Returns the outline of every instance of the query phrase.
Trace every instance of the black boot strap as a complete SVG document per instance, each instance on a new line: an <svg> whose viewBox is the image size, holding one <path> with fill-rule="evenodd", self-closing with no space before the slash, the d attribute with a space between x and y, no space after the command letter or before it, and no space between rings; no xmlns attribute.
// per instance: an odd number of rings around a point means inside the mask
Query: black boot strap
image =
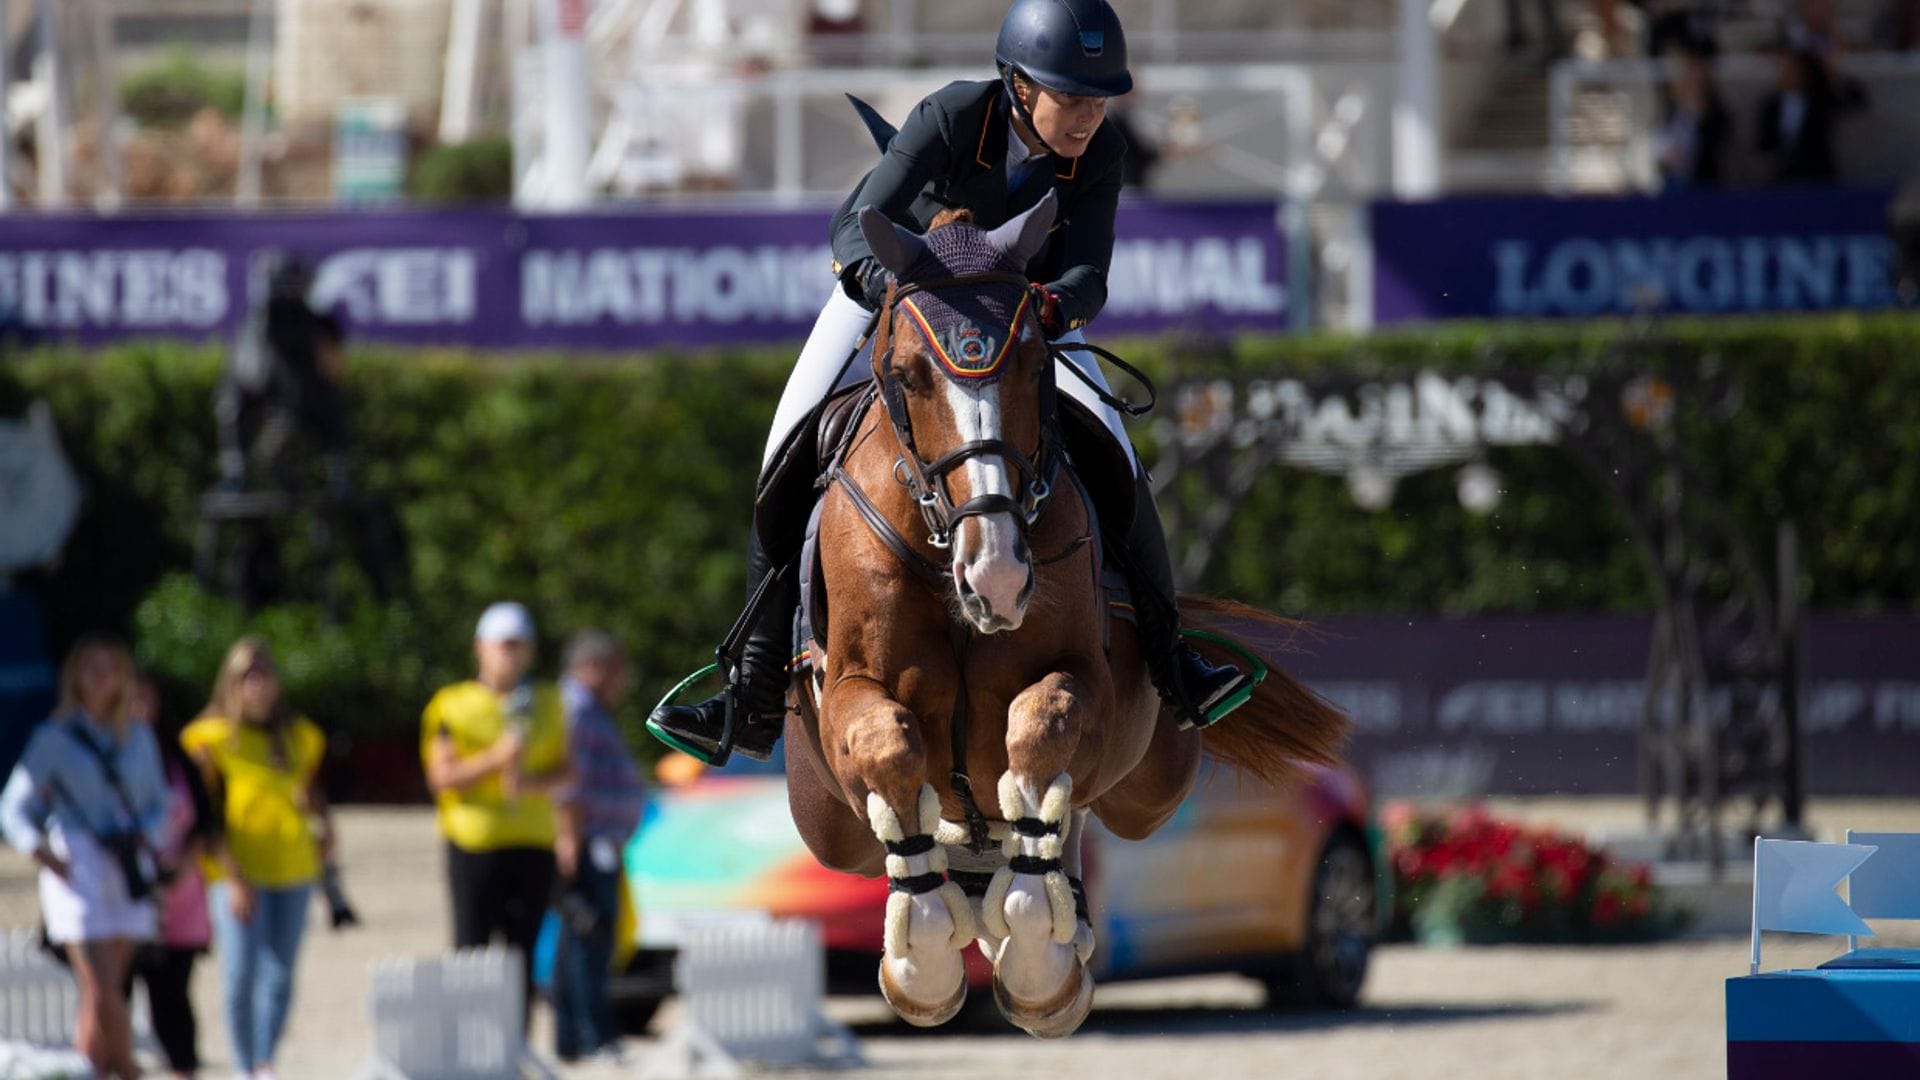
<svg viewBox="0 0 1920 1080"><path fill-rule="evenodd" d="M962 888L963 893L970 897L984 896L988 889L994 876L994 872L980 872L949 869L947 877Z"/></svg>
<svg viewBox="0 0 1920 1080"><path fill-rule="evenodd" d="M937 890L946 881L945 876L936 871L905 877L889 877L889 892L903 892L912 895L920 895Z"/></svg>
<svg viewBox="0 0 1920 1080"><path fill-rule="evenodd" d="M934 838L928 834L917 834L898 841L883 841L887 851L890 855L909 857L926 854L935 848Z"/></svg>

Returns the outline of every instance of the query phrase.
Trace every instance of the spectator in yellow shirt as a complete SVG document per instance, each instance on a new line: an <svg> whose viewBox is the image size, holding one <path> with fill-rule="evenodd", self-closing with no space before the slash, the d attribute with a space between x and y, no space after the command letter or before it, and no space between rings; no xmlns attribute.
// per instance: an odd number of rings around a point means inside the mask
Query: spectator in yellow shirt
<svg viewBox="0 0 1920 1080"><path fill-rule="evenodd" d="M421 750L429 789L437 796L439 828L447 841L447 868L455 948L484 947L498 935L521 955L523 976L555 884L555 820L550 793L570 779L564 711L556 687L531 681L535 636L533 620L523 605L506 601L489 606L477 625L474 645L478 678L446 687L436 694L423 713Z"/></svg>
<svg viewBox="0 0 1920 1080"><path fill-rule="evenodd" d="M214 934L223 978L223 1006L237 1074L262 1080L273 1076L272 1061L291 1004L295 965L307 918L311 889L334 843L326 804L316 779L325 752L325 736L309 719L294 714L285 698L271 652L262 638L246 637L231 646L220 668L208 706L181 734L181 745L206 776L214 805L223 807L224 839L208 866Z"/></svg>

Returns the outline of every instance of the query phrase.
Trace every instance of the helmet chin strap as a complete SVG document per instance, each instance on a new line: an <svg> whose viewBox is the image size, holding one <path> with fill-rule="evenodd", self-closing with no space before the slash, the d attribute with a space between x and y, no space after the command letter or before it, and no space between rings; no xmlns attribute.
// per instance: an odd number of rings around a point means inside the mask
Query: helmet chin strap
<svg viewBox="0 0 1920 1080"><path fill-rule="evenodd" d="M1041 144L1047 154L1059 157L1059 153L1040 135L1031 113L1018 94L1013 78L1016 69L1010 64L1002 65L1002 80L1013 109L1017 117L1034 139ZM1039 86L1028 77L1030 85Z"/></svg>

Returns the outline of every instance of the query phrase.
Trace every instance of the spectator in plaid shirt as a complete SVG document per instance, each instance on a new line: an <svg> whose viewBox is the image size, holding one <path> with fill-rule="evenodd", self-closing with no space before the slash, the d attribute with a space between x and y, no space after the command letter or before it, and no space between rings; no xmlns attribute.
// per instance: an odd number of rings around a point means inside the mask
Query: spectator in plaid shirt
<svg viewBox="0 0 1920 1080"><path fill-rule="evenodd" d="M623 850L639 824L646 795L641 775L611 715L627 695L629 676L626 658L615 638L600 630L585 630L572 639L565 656L566 671L561 683L574 780L555 794L557 835L555 853L561 888L559 901L560 925L553 979L556 1054L567 1063L589 1056L620 1058L616 1032L611 1029L607 999L608 972L614 947Z"/></svg>

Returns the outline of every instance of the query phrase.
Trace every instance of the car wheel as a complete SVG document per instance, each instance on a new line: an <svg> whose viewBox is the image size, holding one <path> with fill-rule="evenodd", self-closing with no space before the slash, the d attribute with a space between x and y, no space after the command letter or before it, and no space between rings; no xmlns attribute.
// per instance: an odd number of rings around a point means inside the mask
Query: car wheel
<svg viewBox="0 0 1920 1080"><path fill-rule="evenodd" d="M1361 837L1344 829L1332 835L1317 864L1304 944L1291 969L1268 980L1270 997L1275 1004L1344 1009L1356 1005L1378 931L1374 866Z"/></svg>
<svg viewBox="0 0 1920 1080"><path fill-rule="evenodd" d="M664 1002L664 998L657 996L634 996L609 999L609 1009L615 1029L625 1035L637 1037L647 1035L650 1022Z"/></svg>
<svg viewBox="0 0 1920 1080"><path fill-rule="evenodd" d="M609 980L608 1001L610 1017L616 1029L625 1035L645 1035L652 1018L672 991L673 949L641 949L630 959L624 973Z"/></svg>

